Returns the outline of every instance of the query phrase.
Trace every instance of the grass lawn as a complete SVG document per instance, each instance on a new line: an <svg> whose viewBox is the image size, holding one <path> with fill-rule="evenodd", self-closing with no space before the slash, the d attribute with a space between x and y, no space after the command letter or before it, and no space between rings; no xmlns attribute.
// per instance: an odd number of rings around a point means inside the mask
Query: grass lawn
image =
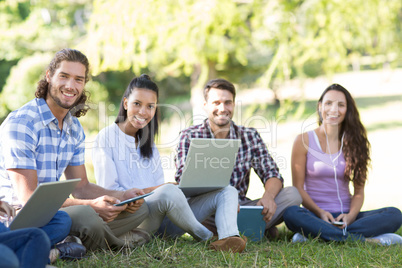
<svg viewBox="0 0 402 268"><path fill-rule="evenodd" d="M226 252L217 252L208 249L208 242L197 242L187 235L175 240L166 240L155 238L149 243L134 250L126 249L117 252L107 251L90 252L87 259L74 262L67 262L59 261L54 264L58 267L308 267L402 267L402 246L398 245L388 246L382 246L370 243L360 242L323 242L316 238L304 243L291 244L290 240L293 234L282 224L279 229L280 233L279 239L272 241L264 240L260 242L249 242L243 254L234 254ZM397 233L402 235L402 227Z"/></svg>

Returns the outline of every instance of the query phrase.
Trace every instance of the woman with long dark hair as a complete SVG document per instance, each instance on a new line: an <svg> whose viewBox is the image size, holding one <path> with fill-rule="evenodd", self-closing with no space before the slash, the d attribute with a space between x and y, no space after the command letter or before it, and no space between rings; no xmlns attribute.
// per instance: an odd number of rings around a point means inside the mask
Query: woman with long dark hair
<svg viewBox="0 0 402 268"><path fill-rule="evenodd" d="M327 241L363 240L378 242L387 245L397 243L402 243L402 237L393 233L399 229L402 223L402 216L399 209L390 207L369 211L360 211L364 201L364 189L370 162L370 144L367 138L367 132L361 121L355 102L351 95L345 88L338 84L333 84L323 92L317 104L318 122L319 127L311 131L299 135L294 142L292 154L292 170L293 184L299 191L303 200L302 207L291 207L286 210L283 217L288 228L296 233L292 242L298 242L307 241L306 236L319 237ZM349 190L349 183L353 183L353 196Z"/></svg>
<svg viewBox="0 0 402 268"><path fill-rule="evenodd" d="M93 161L96 179L98 184L108 189L124 191L133 188L140 188L145 193L154 192L144 200L149 209L149 216L139 227L150 233L156 232L166 216L179 229L176 233L165 233L166 235L175 237L187 232L197 240L209 240L213 234L199 222L217 212L214 208L223 207L219 212L226 221L220 223L219 240L211 243L213 249L226 251L239 252L243 251L246 243L239 235L237 227L237 190L229 185L222 190L214 191L203 195L198 198L204 209L203 218L196 218L193 213L187 200L182 191L176 185L164 182L163 171L159 153L154 143L155 135L158 131L158 86L152 81L148 75L143 75L131 81L124 94L120 105L120 109L115 123L100 131L96 139L96 145L93 149ZM166 230L159 230L160 234Z"/></svg>

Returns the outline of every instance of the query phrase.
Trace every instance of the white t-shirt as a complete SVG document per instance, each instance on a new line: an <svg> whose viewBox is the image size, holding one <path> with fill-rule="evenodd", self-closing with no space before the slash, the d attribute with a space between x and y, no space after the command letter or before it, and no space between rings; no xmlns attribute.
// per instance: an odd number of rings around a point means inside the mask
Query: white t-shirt
<svg viewBox="0 0 402 268"><path fill-rule="evenodd" d="M97 184L107 189L123 191L132 188L145 188L159 185L164 183L164 176L159 153L156 147L153 145L153 156L149 159L141 157L139 146L136 149L135 142L135 138L126 134L114 123L100 131L96 138L92 154L95 176Z"/></svg>

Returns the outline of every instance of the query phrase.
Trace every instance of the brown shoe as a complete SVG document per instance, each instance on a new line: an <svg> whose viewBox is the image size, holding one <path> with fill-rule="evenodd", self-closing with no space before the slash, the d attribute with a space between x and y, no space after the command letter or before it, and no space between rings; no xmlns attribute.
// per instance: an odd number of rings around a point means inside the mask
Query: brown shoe
<svg viewBox="0 0 402 268"><path fill-rule="evenodd" d="M239 253L240 253L244 250L246 246L247 239L245 236L244 238L236 236L233 236L215 241L210 244L209 248L218 251L230 251L234 253L238 252Z"/></svg>

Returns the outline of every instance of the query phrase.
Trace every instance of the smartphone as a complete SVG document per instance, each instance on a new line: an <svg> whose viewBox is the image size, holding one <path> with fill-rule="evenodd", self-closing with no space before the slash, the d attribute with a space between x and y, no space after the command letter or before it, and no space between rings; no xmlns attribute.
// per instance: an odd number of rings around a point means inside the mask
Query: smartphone
<svg viewBox="0 0 402 268"><path fill-rule="evenodd" d="M123 201L117 204L114 204L114 206L121 206L135 201L146 197L154 193L155 192L152 192L142 195L131 198Z"/></svg>
<svg viewBox="0 0 402 268"><path fill-rule="evenodd" d="M345 223L341 221L333 221L335 222L331 222L331 224L339 226L343 226Z"/></svg>

